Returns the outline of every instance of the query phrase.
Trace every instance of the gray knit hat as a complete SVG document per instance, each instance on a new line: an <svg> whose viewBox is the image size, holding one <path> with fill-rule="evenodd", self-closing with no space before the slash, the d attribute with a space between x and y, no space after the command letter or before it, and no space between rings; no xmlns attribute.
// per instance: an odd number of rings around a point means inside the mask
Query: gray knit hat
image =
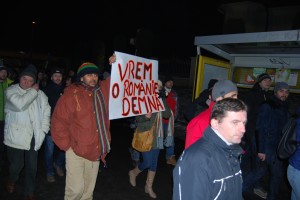
<svg viewBox="0 0 300 200"><path fill-rule="evenodd" d="M231 92L236 91L237 91L237 87L232 81L228 80L218 80L220 81L216 82L212 90L212 98L214 101L219 97L221 97Z"/></svg>
<svg viewBox="0 0 300 200"><path fill-rule="evenodd" d="M289 85L287 83L283 82L278 82L275 84L274 91L275 93L280 90L282 89L286 89L289 90Z"/></svg>
<svg viewBox="0 0 300 200"><path fill-rule="evenodd" d="M35 83L37 76L37 71L36 67L32 64L30 64L21 72L20 77L21 77L26 75L32 77L34 80Z"/></svg>

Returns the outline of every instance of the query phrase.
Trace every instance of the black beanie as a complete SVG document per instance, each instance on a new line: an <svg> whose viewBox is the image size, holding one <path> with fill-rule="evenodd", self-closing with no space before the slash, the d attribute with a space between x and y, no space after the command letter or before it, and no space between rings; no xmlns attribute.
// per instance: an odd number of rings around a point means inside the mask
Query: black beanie
<svg viewBox="0 0 300 200"><path fill-rule="evenodd" d="M26 75L31 77L35 80L33 81L36 82L37 75L37 71L36 67L32 64L30 64L21 72L20 77L21 77Z"/></svg>
<svg viewBox="0 0 300 200"><path fill-rule="evenodd" d="M265 79L269 79L272 80L270 75L266 73L263 73L259 75L258 74L257 81L259 83Z"/></svg>

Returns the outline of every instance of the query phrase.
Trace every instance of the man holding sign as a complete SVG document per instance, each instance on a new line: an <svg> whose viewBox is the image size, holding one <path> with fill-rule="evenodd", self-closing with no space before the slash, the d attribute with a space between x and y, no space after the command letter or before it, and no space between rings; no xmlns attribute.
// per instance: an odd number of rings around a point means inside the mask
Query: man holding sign
<svg viewBox="0 0 300 200"><path fill-rule="evenodd" d="M79 67L77 73L77 82L71 85L66 88L63 95L59 98L52 116L51 127L52 138L56 145L62 150L66 151L66 174L65 199L92 199L98 173L100 161L101 160L105 163L105 157L110 150L110 143L111 139L109 117L108 107L110 80L109 78L99 82L99 78L100 70L94 63L86 62Z"/></svg>

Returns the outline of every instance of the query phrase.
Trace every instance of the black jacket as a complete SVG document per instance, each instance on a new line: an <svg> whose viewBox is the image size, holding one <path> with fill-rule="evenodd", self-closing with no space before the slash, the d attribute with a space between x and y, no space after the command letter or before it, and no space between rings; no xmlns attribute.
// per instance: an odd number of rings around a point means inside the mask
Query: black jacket
<svg viewBox="0 0 300 200"><path fill-rule="evenodd" d="M198 199L209 200L215 199L222 200L242 200L242 175L239 162L239 156L242 150L239 145L232 145L228 146L209 126L205 131L203 137L184 151L178 161L173 173L174 184L173 189L173 200L200 200Z"/></svg>

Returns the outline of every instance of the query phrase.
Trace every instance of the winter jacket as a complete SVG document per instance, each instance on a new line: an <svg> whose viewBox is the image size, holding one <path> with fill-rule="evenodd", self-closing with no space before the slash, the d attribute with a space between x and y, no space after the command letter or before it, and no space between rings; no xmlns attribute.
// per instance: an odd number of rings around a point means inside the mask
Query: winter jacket
<svg viewBox="0 0 300 200"><path fill-rule="evenodd" d="M161 142L163 139L163 132L160 133L162 134L159 136L159 130L161 131L163 131L162 127L162 119L161 122L159 125L161 127L157 127L156 124L157 121L156 121L158 113L152 113L151 118L149 119L144 116L146 115L142 115L136 116L137 129L141 132L145 131L150 130L153 124L154 124L154 128L153 135L155 139L153 141L152 145L152 149L164 148L162 147L164 146L158 146L157 141L158 143L158 136L159 138L161 136ZM168 105L167 104L165 99L163 99L164 107L165 107L165 111L162 111L162 117L167 119L168 118L171 116L171 111Z"/></svg>
<svg viewBox="0 0 300 200"><path fill-rule="evenodd" d="M300 144L297 148L297 149L293 155L289 158L289 164L293 166L295 169L300 170ZM300 107L298 107L297 111L298 119L297 117L296 133L296 139L299 144L300 142Z"/></svg>
<svg viewBox="0 0 300 200"><path fill-rule="evenodd" d="M53 113L54 109L59 98L63 93L64 89L64 86L62 85L58 85L52 81L50 82L49 82L44 90L45 94L47 95L49 104L51 107L51 114Z"/></svg>
<svg viewBox="0 0 300 200"><path fill-rule="evenodd" d="M245 102L248 108L247 114L247 118L246 131L242 140L246 142L246 145L251 145L251 144L254 140L255 136L255 132L256 122L260 106L265 102L269 100L271 95L268 91L263 91L258 82L250 89L250 91L243 95L239 96L239 98Z"/></svg>
<svg viewBox="0 0 300 200"><path fill-rule="evenodd" d="M166 100L167 104L173 113L173 114L176 119L177 113L177 94L172 90L168 95L166 98ZM168 124L169 120L168 118L163 118L163 123Z"/></svg>
<svg viewBox="0 0 300 200"><path fill-rule="evenodd" d="M5 115L4 142L6 145L17 149L28 150L30 149L30 145L33 135L35 139L35 145L34 149L35 151L39 150L44 140L45 134L47 134L49 130L50 122L50 106L48 103L48 99L42 90L37 91L32 88L25 90L20 87L19 84L15 84L9 87L8 87L5 93L5 102L6 100L5 109Z"/></svg>
<svg viewBox="0 0 300 200"><path fill-rule="evenodd" d="M94 96L92 91L86 90L81 84L72 84L66 88L63 95L59 99L55 107L51 120L51 135L54 142L60 149L66 151L70 148L79 156L92 161L96 161L100 159L102 146L100 140L96 120L94 105ZM108 112L110 78L100 82L100 89L103 95L106 106L107 114ZM108 134L108 140L111 141L111 136L109 131ZM106 118L109 118L108 114Z"/></svg>
<svg viewBox="0 0 300 200"><path fill-rule="evenodd" d="M5 118L4 112L5 98L5 91L8 87L8 86L12 84L13 81L8 78L5 81L1 82L0 83L0 121L3 121Z"/></svg>
<svg viewBox="0 0 300 200"><path fill-rule="evenodd" d="M173 200L219 200L242 200L242 175L239 163L239 156L242 150L239 145L232 145L228 146L209 126L205 131L203 137L188 148L184 150L182 154L178 160L173 172Z"/></svg>
<svg viewBox="0 0 300 200"><path fill-rule="evenodd" d="M282 136L282 131L284 126L290 117L288 109L288 105L287 101L282 101L278 99L274 94L270 100L265 103L260 107L257 119L256 125L256 129L258 136L258 153L263 153L270 152L275 153L280 140Z"/></svg>
<svg viewBox="0 0 300 200"><path fill-rule="evenodd" d="M44 90L45 93L48 98L49 105L51 106L51 115L52 115L57 102L59 98L63 93L64 87L63 85L58 85L52 81L50 82L49 82ZM51 131L50 130L48 134L51 135Z"/></svg>
<svg viewBox="0 0 300 200"><path fill-rule="evenodd" d="M205 129L209 126L210 120L210 116L212 109L214 105L214 102L212 101L209 106L209 108L204 111L197 116L188 123L186 130L186 136L185 145L185 149L202 137Z"/></svg>

